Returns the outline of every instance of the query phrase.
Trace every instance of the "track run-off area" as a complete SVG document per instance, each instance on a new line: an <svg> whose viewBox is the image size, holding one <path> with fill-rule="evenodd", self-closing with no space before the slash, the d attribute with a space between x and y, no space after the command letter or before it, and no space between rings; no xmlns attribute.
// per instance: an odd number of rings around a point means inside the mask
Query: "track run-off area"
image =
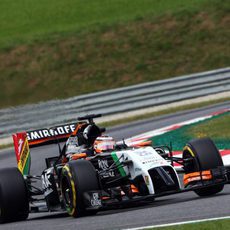
<svg viewBox="0 0 230 230"><path fill-rule="evenodd" d="M158 198L152 203L141 202L140 204L114 210L103 211L94 216L84 217L75 219L62 212L54 213L31 213L27 221L18 222L1 225L0 230L11 229L31 229L35 230L44 229L87 229L107 229L127 229L147 226L151 226L196 220L223 217L228 217L230 213L230 186L226 185L223 191L215 196L204 198L200 198L195 193L190 192ZM230 108L230 102L226 102L220 104L198 109L171 114L131 123L110 128L107 128L107 133L115 138L117 141L123 138L130 138L150 131L164 128L169 126L201 117ZM32 164L31 173L40 175L45 166L45 157L58 155L58 146L53 144L53 145L36 148L31 150ZM16 161L13 149L0 150L0 168L7 167L16 166Z"/></svg>

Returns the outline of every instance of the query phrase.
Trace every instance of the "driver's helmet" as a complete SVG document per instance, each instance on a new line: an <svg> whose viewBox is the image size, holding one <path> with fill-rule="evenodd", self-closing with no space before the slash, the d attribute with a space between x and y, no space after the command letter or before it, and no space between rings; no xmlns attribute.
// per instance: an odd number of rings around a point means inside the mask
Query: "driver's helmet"
<svg viewBox="0 0 230 230"><path fill-rule="evenodd" d="M100 136L98 137L97 137L94 143L94 149L96 153L100 153L105 152L110 150L114 150L115 146L115 142L113 138L108 136Z"/></svg>
<svg viewBox="0 0 230 230"><path fill-rule="evenodd" d="M101 131L99 127L98 126L94 124L91 124L89 125L85 128L83 132L83 136L86 141L87 144L92 146L97 137L101 135Z"/></svg>

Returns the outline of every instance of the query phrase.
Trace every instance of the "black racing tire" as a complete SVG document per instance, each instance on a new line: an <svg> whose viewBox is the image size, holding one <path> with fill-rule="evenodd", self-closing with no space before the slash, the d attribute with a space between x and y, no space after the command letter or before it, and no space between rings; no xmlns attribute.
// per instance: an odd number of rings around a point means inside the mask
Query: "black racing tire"
<svg viewBox="0 0 230 230"><path fill-rule="evenodd" d="M94 167L90 161L84 160L79 160L77 161L72 161L68 163L64 166L62 170L61 185L61 189L64 202L67 211L70 216L76 217L88 215L93 215L97 213L97 210L93 210L89 211L86 210L83 197L83 193L87 191L100 190L99 182L96 171Z"/></svg>
<svg viewBox="0 0 230 230"><path fill-rule="evenodd" d="M15 168L10 168L0 169L0 223L19 221L27 219L29 214L29 203L28 190L24 179L21 173L18 169L14 167Z"/></svg>
<svg viewBox="0 0 230 230"><path fill-rule="evenodd" d="M183 159L194 157L194 161L187 167L187 173L214 169L223 166L223 162L220 154L218 150L213 141L209 138L203 138L199 139L195 139L189 142L185 147L183 153ZM216 186L211 186L206 188L198 189L194 190L195 193L200 196L209 196L213 195L222 191L224 187L224 185L214 185ZM185 168L185 174L186 172L186 166Z"/></svg>

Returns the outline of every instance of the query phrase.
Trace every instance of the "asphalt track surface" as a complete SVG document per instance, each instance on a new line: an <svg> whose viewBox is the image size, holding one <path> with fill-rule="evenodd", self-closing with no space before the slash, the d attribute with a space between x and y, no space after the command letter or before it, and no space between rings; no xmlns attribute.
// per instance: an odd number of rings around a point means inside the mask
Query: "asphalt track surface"
<svg viewBox="0 0 230 230"><path fill-rule="evenodd" d="M85 230L92 229L125 229L129 228L170 223L192 220L230 216L230 185L226 185L223 191L217 195L206 198L199 198L195 193L190 192L158 198L152 203L143 203L129 207L112 210L103 211L94 216L86 217L75 219L63 212L53 213L43 212L45 213L32 213L27 221L4 224L0 226L0 230L11 229L26 229L30 230L51 229L66 229L70 230L81 229ZM130 124L107 129L107 132L118 140L136 135L148 131L191 119L203 116L223 109L230 108L230 101L224 103L203 108L159 117L138 122L134 122ZM45 166L44 158L48 156L55 156L59 150L55 144L48 147L39 147L31 151L32 159L32 163L31 174L40 174ZM0 152L0 168L14 166L16 166L16 162L13 149L8 149Z"/></svg>

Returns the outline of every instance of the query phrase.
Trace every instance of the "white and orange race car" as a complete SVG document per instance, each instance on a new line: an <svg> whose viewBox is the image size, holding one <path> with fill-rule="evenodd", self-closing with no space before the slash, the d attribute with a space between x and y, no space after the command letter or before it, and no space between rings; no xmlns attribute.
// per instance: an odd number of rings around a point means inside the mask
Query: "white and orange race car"
<svg viewBox="0 0 230 230"><path fill-rule="evenodd" d="M149 142L134 146L128 146L124 143L114 145L112 148L98 152L88 155L84 152L74 152L68 157L66 151L67 145L62 146L57 156L44 159L47 166L41 175L30 175L30 147L56 142L71 137L86 137L85 130L94 130L86 136L91 143L95 142L96 136L100 136L105 130L100 128L92 120L100 115L90 115L80 118L78 123L58 127L15 134L14 139L18 167L1 169L0 174L0 222L7 222L26 219L31 211L44 211L43 203L48 211L57 211L64 210L70 215L74 217L96 213L101 210L144 200L151 202L158 197L184 192L193 191L200 196L210 196L222 191L225 185L230 183L230 170L224 166L218 150L211 139L205 138L193 140L186 144L181 158L174 157L169 146L151 146ZM184 176L183 182L180 181L177 170L173 166L175 162L181 165ZM42 182L42 187L37 187L37 180Z"/></svg>

